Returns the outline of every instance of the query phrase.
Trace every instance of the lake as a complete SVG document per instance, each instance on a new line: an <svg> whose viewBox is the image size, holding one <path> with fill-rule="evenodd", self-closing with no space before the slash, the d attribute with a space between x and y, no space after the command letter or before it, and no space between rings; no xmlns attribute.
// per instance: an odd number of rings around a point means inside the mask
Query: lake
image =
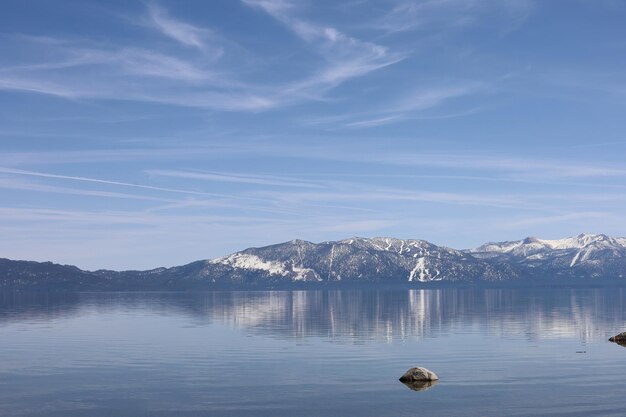
<svg viewBox="0 0 626 417"><path fill-rule="evenodd" d="M626 330L626 289L562 289L454 289L387 291L276 291L260 292L0 294L0 415L37 417L164 416L173 417L224 416L623 416L626 393L626 348L606 341L611 336ZM425 366L438 374L441 381L424 391L412 391L397 379L412 366Z"/></svg>

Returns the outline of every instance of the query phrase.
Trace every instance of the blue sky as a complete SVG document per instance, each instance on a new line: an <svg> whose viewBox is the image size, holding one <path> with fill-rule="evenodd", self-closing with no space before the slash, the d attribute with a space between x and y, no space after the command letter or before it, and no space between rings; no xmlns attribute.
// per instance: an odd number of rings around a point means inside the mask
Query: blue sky
<svg viewBox="0 0 626 417"><path fill-rule="evenodd" d="M617 1L447 0L313 1L267 0L157 1L5 1L0 8L0 256L17 259L49 260L91 268L151 268L218 256L244 248L299 238L320 241L356 236L388 236L423 239L457 248L473 247L487 241L516 239L531 235L554 238L590 231L626 236L626 165L624 161L626 116L626 2Z"/></svg>

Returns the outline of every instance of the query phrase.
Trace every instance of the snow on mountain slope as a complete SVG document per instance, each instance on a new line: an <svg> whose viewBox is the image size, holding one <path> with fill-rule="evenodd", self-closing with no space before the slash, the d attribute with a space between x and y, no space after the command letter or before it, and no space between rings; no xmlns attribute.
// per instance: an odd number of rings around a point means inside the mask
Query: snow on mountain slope
<svg viewBox="0 0 626 417"><path fill-rule="evenodd" d="M586 247L593 246L600 248L626 248L626 238L615 238L609 237L603 234L581 234L577 236L554 240L540 239L533 237L529 237L523 240L507 242L488 243L470 251L473 252L490 252L505 253L522 254L549 249L555 250L572 249L582 249Z"/></svg>
<svg viewBox="0 0 626 417"><path fill-rule="evenodd" d="M264 260L255 255L237 253L228 256L209 261L210 264L218 264L227 265L234 268L262 271L272 275L290 276L293 280L298 281L306 280L313 277L319 281L321 278L313 270L296 266L285 262L280 262L268 260Z"/></svg>
<svg viewBox="0 0 626 417"><path fill-rule="evenodd" d="M427 262L425 257L421 257L417 259L415 267L411 271L409 275L408 281L412 281L416 279L422 282L435 281L439 281L443 278L438 270L434 268L434 272L432 275L429 268L427 268L426 262Z"/></svg>
<svg viewBox="0 0 626 417"><path fill-rule="evenodd" d="M610 262L626 258L626 238L614 238L601 234L581 234L577 236L561 239L551 240L534 238L530 237L523 240L509 242L489 243L467 252L479 258L498 258L507 257L517 261L532 264L544 264L551 263L553 267L566 266L571 268L581 265L598 265L603 262Z"/></svg>
<svg viewBox="0 0 626 417"><path fill-rule="evenodd" d="M394 238L385 237L365 238L356 237L335 242L337 244L345 244L369 250L375 250L389 252L395 252L402 255L424 255L427 251L436 249L437 246L423 240L416 240L410 239L406 240Z"/></svg>

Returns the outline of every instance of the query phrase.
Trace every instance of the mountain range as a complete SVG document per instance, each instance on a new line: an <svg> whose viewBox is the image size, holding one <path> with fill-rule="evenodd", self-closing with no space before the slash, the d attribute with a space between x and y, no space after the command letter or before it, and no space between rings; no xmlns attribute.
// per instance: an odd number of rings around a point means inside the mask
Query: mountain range
<svg viewBox="0 0 626 417"><path fill-rule="evenodd" d="M474 249L458 250L436 245L423 240L384 238L355 238L317 243L298 240L257 248L251 248L216 259L196 261L186 265L142 271L112 271L108 270L86 271L73 266L25 261L0 259L0 290L154 290L316 288L355 286L386 286L419 287L451 285L589 285L626 283L626 238L615 238L600 234L582 234L575 237L555 240L532 238L514 241L488 243Z"/></svg>

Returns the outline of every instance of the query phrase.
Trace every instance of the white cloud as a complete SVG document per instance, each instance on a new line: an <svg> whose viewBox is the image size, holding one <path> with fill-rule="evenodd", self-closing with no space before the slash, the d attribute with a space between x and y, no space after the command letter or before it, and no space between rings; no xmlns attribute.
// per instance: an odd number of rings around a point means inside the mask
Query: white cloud
<svg viewBox="0 0 626 417"><path fill-rule="evenodd" d="M416 30L430 30L433 26L442 27L448 30L461 28L480 24L484 19L496 17L496 25L500 24L509 30L527 18L533 9L533 0L398 0L392 9L375 22L374 26L389 33L395 33Z"/></svg>
<svg viewBox="0 0 626 417"><path fill-rule="evenodd" d="M38 192L61 194L95 197L124 199L135 200L141 200L161 202L173 201L155 197L135 194L122 193L106 191L78 189L65 187L52 186L48 185L3 178L0 177L0 188L14 190Z"/></svg>
<svg viewBox="0 0 626 417"><path fill-rule="evenodd" d="M345 115L344 119L354 118L353 120L346 122L343 126L353 128L366 128L394 123L410 119L415 119L420 117L421 112L438 107L452 100L471 95L483 93L487 88L487 84L476 82L469 82L464 85L453 86L437 88L430 88L419 90L393 103L387 103L385 107L371 112L358 115ZM477 110L474 109L447 115L447 117L459 117L464 115L471 114ZM366 118L362 117L370 116Z"/></svg>
<svg viewBox="0 0 626 417"><path fill-rule="evenodd" d="M154 27L160 31L165 35L179 42L184 45L190 46L204 50L207 46L205 40L211 33L208 29L197 27L188 23L177 20L171 17L166 10L154 3L150 3L148 6L149 18Z"/></svg>
<svg viewBox="0 0 626 417"><path fill-rule="evenodd" d="M0 73L0 90L21 91L50 95L70 99L79 98L88 94L84 91L79 91L69 86L61 85L46 80L38 79L31 79L19 77L3 76Z"/></svg>
<svg viewBox="0 0 626 417"><path fill-rule="evenodd" d="M247 175L226 173L195 171L167 170L160 170L154 169L145 171L150 175L208 181L237 183L274 186L308 188L321 188L321 185L313 182L285 177L262 175Z"/></svg>
<svg viewBox="0 0 626 417"><path fill-rule="evenodd" d="M2 167L0 167L0 173L23 176L38 177L44 178L68 180L93 183L118 186L142 189L147 190L168 192L171 193L219 197L234 197L229 195L210 193L173 188L169 188L115 181L79 176L60 175L56 174L24 170Z"/></svg>
<svg viewBox="0 0 626 417"><path fill-rule="evenodd" d="M303 80L292 83L287 86L287 91L294 94L314 94L322 89L324 90L331 89L350 79L362 76L379 69L401 61L406 57L397 53L391 53L387 47L355 38L347 35L333 27L315 24L301 19L293 15L296 8L292 3L282 0L242 0L247 5L260 8L282 23L307 43L320 55L325 59L327 65L317 70L315 74Z"/></svg>
<svg viewBox="0 0 626 417"><path fill-rule="evenodd" d="M369 128L367 127L379 126L397 122L406 119L405 114L395 114L390 116L377 117L369 119L363 119L349 122L345 124L346 127Z"/></svg>

